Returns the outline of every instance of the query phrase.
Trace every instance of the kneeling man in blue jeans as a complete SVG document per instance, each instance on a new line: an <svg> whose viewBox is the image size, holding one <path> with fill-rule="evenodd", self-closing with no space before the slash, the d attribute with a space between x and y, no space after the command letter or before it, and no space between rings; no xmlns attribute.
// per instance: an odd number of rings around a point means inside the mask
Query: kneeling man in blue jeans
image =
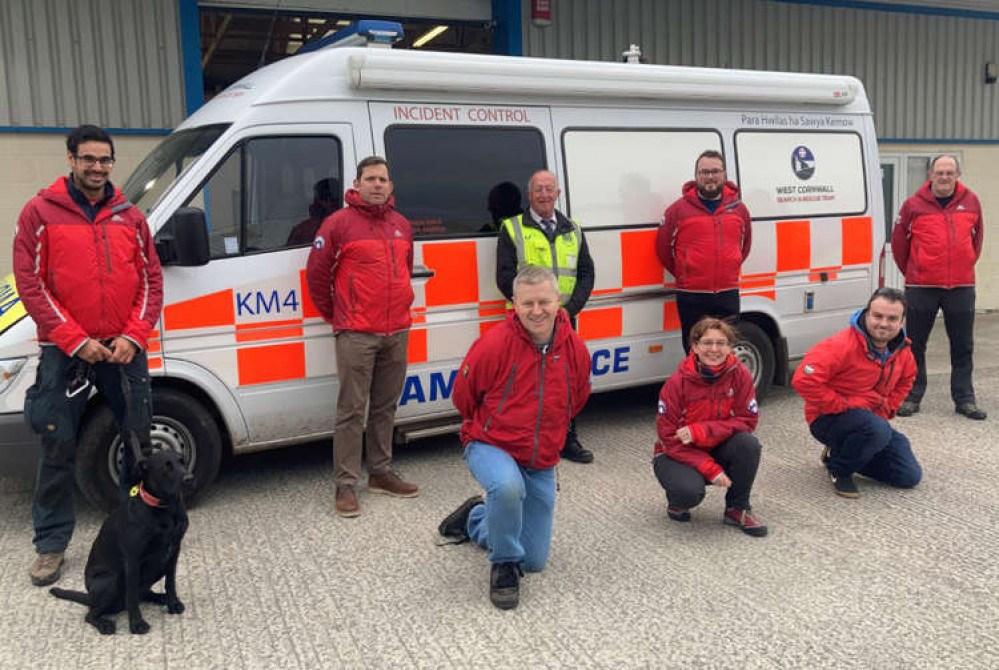
<svg viewBox="0 0 999 670"><path fill-rule="evenodd" d="M805 401L805 413L812 435L825 445L822 458L836 493L847 498L859 498L859 492L852 476L855 472L900 488L911 488L919 483L923 472L913 453L908 439L889 424L912 387L916 374L916 364L903 328L906 306L905 295L897 289L881 288L874 292L866 308L855 313L849 327L815 345L807 354L793 377L792 384Z"/></svg>
<svg viewBox="0 0 999 670"><path fill-rule="evenodd" d="M529 266L518 272L513 284L513 306L505 320L485 333L472 345L460 368L454 384L452 400L463 418L461 433L465 459L472 474L485 490L486 499L476 496L466 501L439 525L441 535L459 540L469 539L491 552L490 599L497 608L508 609L518 606L520 570L541 571L549 555L556 490L554 466L558 463L570 420L581 410L589 396L590 357L584 343L571 326L565 309L561 309L557 278L548 268Z"/></svg>

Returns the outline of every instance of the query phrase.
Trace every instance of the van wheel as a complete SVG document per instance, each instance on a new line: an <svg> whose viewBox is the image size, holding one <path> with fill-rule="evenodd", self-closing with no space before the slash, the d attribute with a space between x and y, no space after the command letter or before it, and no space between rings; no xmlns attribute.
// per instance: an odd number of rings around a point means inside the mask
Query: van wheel
<svg viewBox="0 0 999 670"><path fill-rule="evenodd" d="M775 370L775 354L773 345L766 333L756 324L746 321L739 321L736 325L738 333L738 339L733 349L733 353L749 371L752 377L757 397L761 397L765 395L772 384Z"/></svg>
<svg viewBox="0 0 999 670"><path fill-rule="evenodd" d="M219 429L214 419L201 403L190 396L172 389L153 389L151 436L154 447L171 450L181 454L195 480L193 493L184 499L189 506L212 484L219 470L222 449ZM83 495L94 507L104 510L112 510L118 501L118 480L125 446L119 434L117 424L109 407L103 404L93 411L81 430L77 457L76 480Z"/></svg>

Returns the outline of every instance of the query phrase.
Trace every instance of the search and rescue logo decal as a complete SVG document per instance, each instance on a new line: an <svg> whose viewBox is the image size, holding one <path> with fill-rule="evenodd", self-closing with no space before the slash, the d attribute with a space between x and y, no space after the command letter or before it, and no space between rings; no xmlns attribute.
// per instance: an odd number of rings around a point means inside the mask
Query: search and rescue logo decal
<svg viewBox="0 0 999 670"><path fill-rule="evenodd" d="M750 402L748 406L748 411L754 415L758 414L758 405L757 401L754 397Z"/></svg>
<svg viewBox="0 0 999 670"><path fill-rule="evenodd" d="M814 175L816 163L815 158L810 149L801 144L792 151L791 162L792 168L796 176L802 180L808 180Z"/></svg>
<svg viewBox="0 0 999 670"><path fill-rule="evenodd" d="M313 242L313 246L318 250L322 250L325 244L324 238L321 236L317 236Z"/></svg>
<svg viewBox="0 0 999 670"><path fill-rule="evenodd" d="M658 402L658 413L663 416L666 412L666 405L664 401L660 399Z"/></svg>

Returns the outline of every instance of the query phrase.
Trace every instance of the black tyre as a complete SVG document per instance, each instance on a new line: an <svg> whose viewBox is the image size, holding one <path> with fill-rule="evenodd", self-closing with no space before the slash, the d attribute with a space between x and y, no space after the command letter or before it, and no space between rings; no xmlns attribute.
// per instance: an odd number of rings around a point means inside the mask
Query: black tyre
<svg viewBox="0 0 999 670"><path fill-rule="evenodd" d="M756 391L757 397L763 397L772 385L775 369L775 354L773 344L765 332L756 324L746 321L739 321L736 325L739 335L738 340L733 349L735 356L744 364L751 374Z"/></svg>
<svg viewBox="0 0 999 670"><path fill-rule="evenodd" d="M197 400L187 394L171 389L154 389L151 437L154 446L179 452L195 478L195 491L185 499L190 505L209 488L217 475L221 461L222 445L218 426L210 412ZM86 499L97 509L111 510L118 500L118 476L123 458L123 445L113 414L106 405L100 405L89 416L80 432L76 469L77 484Z"/></svg>

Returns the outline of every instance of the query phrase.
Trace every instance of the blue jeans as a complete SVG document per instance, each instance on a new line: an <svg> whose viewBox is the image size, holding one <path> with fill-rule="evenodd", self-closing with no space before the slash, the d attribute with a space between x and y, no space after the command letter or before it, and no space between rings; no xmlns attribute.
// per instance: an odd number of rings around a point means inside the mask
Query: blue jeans
<svg viewBox="0 0 999 670"><path fill-rule="evenodd" d="M830 448L830 455L827 465L828 470L835 475L849 475L855 472L897 487L908 488L916 486L921 479L922 470L911 449L908 439L901 433L893 429L889 422L867 410L851 409L840 414L820 415L810 425L811 435Z"/></svg>
<svg viewBox="0 0 999 670"><path fill-rule="evenodd" d="M467 530L473 542L490 551L489 560L493 564L509 562L518 563L525 571L541 571L545 565L549 556L555 500L555 481L554 468L532 469L520 466L508 453L497 447L473 440L465 448L464 456L472 474L486 492L486 503L473 508L469 516Z"/></svg>
<svg viewBox="0 0 999 670"><path fill-rule="evenodd" d="M27 392L35 398L32 412L42 429L42 452L38 465L32 508L35 547L38 553L58 553L66 550L75 526L74 504L76 436L85 411L90 389L86 389L71 397L66 396L68 367L73 359L54 346L43 346L35 385ZM128 365L123 365L100 362L91 366L90 378L116 417L125 444L123 470L118 477L121 500L127 499L129 489L134 483L134 460L125 431L135 430L144 451L148 449L150 442L150 387L146 354L139 350ZM130 404L125 399L126 388L130 395ZM126 413L126 405L131 405L131 414Z"/></svg>

